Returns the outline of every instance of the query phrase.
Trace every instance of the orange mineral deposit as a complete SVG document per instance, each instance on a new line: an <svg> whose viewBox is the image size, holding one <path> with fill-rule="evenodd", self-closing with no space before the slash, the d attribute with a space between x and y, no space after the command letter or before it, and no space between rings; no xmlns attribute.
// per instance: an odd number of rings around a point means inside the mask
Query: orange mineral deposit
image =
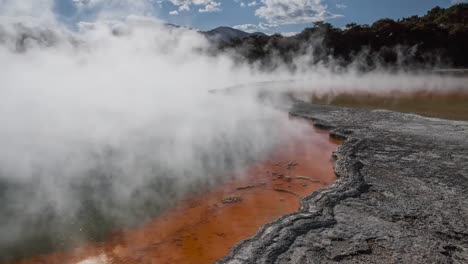
<svg viewBox="0 0 468 264"><path fill-rule="evenodd" d="M35 256L16 262L21 264L38 263L68 263L93 264L106 263L171 264L175 263L200 264L211 263L225 256L234 245L251 236L262 226L285 214L297 211L300 199L316 190L332 184L336 179L333 169L331 158L332 153L340 142L330 138L327 132L318 130L310 126L304 135L281 143L269 159L247 168L241 175L235 175L229 180L210 191L189 196L179 202L175 208L170 209L138 228L130 230L120 230L103 242L86 244L68 251ZM291 119L290 122L305 122Z"/></svg>

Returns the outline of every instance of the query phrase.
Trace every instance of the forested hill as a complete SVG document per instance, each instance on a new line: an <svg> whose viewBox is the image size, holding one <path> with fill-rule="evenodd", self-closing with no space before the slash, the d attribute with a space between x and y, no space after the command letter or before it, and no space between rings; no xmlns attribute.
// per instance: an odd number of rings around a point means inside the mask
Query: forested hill
<svg viewBox="0 0 468 264"><path fill-rule="evenodd" d="M396 21L391 19L381 19L370 25L349 24L344 28L337 28L328 23L318 22L294 36L286 37L277 34L269 36L253 36L242 39L235 39L229 42L218 43L217 50L224 51L229 50L238 55L239 59L246 59L253 63L258 63L264 67L274 67L285 62L295 68L294 59L301 55L310 64L320 63L338 68L345 67L351 65L363 70L379 67L410 68L450 67L461 68L468 67L468 3L454 5L447 9L436 7L429 11L423 16L414 16L401 19Z"/></svg>

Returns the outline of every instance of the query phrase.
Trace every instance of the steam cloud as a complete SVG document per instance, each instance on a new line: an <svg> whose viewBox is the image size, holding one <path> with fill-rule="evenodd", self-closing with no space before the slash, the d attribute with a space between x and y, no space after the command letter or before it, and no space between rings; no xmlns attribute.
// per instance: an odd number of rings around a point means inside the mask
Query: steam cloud
<svg viewBox="0 0 468 264"><path fill-rule="evenodd" d="M0 184L0 260L61 246L85 239L99 239L118 225L139 223L145 218L161 211L186 193L206 188L250 163L266 157L279 141L302 134L302 127L298 124L285 126L287 115L258 101L255 96L211 94L207 91L240 84L277 80L302 80L289 87L319 91L334 89L401 89L463 87L463 80L421 75L374 73L363 76L350 70L338 76L320 65L307 65L305 57L296 58L297 72L292 72L282 67L270 72L260 71L254 66L236 62L229 54L209 55L210 44L203 36L191 30L171 27L153 18L129 15L123 20L100 19L93 22L80 22L76 31L70 30L51 17L53 5L51 1L18 1L2 0L0 6L5 7L0 18Z"/></svg>
<svg viewBox="0 0 468 264"><path fill-rule="evenodd" d="M0 134L0 193L2 200L0 226L0 240L1 256L28 254L86 239L99 239L117 226L141 223L146 217L156 214L188 192L202 190L258 159L265 158L267 153L287 136L301 131L283 127L286 114L260 104L252 97L241 95L224 96L207 92L241 82L250 82L266 78L265 74L252 72L249 67L237 67L228 56L208 56L206 51L209 47L207 40L196 32L181 28L171 28L154 19L130 16L123 21L100 20L92 23L79 23L77 33L55 23L36 24L34 19L19 23L17 18L2 18L0 58L2 62L0 98L0 120L2 127Z"/></svg>

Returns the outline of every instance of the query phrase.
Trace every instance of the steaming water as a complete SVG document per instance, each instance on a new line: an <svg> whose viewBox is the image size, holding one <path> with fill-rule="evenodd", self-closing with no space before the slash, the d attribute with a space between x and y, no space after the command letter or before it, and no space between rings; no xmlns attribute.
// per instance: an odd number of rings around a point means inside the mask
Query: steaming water
<svg viewBox="0 0 468 264"><path fill-rule="evenodd" d="M209 57L203 54L203 49L208 46L205 39L193 32L182 29L169 29L157 22L145 19L129 18L126 24L100 23L83 25L78 33L68 32L61 28L49 32L55 41L52 46L37 39L21 37L27 29L14 24L4 26L6 32L0 52L0 60L2 64L0 98L0 120L2 127L0 134L0 192L2 203L0 210L0 255L2 259L68 246L83 240L100 239L117 226L138 224L169 206L186 193L202 190L222 180L225 172L242 168L260 158L287 135L278 133L277 127L286 118L271 108L260 105L252 97L216 96L206 91L252 77L243 69L237 69L224 57ZM300 130L290 128L288 133L300 134ZM41 28L34 28L31 32L43 32Z"/></svg>
<svg viewBox="0 0 468 264"><path fill-rule="evenodd" d="M330 104L342 106L378 109L385 109L403 112L416 113L424 116L441 118L459 120L468 120L468 89L455 91L416 91L408 93L402 92L395 92L388 94L371 93L367 92L361 93L357 92L353 93L340 93L330 96L325 95L319 96L315 96L311 95L310 102L322 104Z"/></svg>
<svg viewBox="0 0 468 264"><path fill-rule="evenodd" d="M136 263L180 263L211 263L226 255L233 246L242 240L254 234L259 227L283 215L298 211L300 196L307 196L315 190L333 183L336 179L330 158L337 145L338 141L331 139L327 132L319 131L301 121L306 131L301 137L289 138L282 142L268 155L267 159L256 163L242 171L240 175L233 175L225 182L199 194L188 195L175 205L137 229L127 229L119 230L100 243L86 243L68 251L36 256L19 261L18 264L38 263L123 263L127 264ZM299 125L300 120L291 119L284 125ZM234 202L225 202L228 198L239 199Z"/></svg>
<svg viewBox="0 0 468 264"><path fill-rule="evenodd" d="M305 130L299 124L277 129L285 123L285 117L273 108L260 104L247 88L245 94L231 95L213 94L208 91L238 84L277 80L302 79L304 89L319 91L365 89L379 91L396 88L406 90L424 87L432 89L448 89L466 87L466 79L424 75L374 73L363 76L350 69L339 76L321 65L309 65L306 55L295 59L296 73L281 67L272 72L262 72L254 66L236 62L227 54L210 55L210 45L205 38L191 30L166 26L154 18L131 16L115 18L122 10L109 3L109 8L93 15L92 22L79 23L71 30L53 18L53 0L29 1L0 0L0 200L0 261L20 256L69 246L84 240L98 240L104 237L116 226L136 225L172 205L184 194L203 190L224 180L225 173L239 170L263 157L285 138L299 137ZM117 1L130 11L145 9L141 1Z"/></svg>

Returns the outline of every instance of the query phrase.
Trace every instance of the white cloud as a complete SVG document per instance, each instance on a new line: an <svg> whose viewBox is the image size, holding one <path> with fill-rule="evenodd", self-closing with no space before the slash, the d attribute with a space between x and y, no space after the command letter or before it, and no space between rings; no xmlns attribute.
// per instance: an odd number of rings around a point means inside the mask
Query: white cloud
<svg viewBox="0 0 468 264"><path fill-rule="evenodd" d="M247 32L252 33L260 30L260 27L258 25L252 24L243 24L241 25L237 25L233 27L233 28Z"/></svg>
<svg viewBox="0 0 468 264"><path fill-rule="evenodd" d="M187 3L183 3L185 4L180 5L178 9L180 11L189 11L190 9L190 5Z"/></svg>
<svg viewBox="0 0 468 264"><path fill-rule="evenodd" d="M202 8L201 8L197 10L201 13L210 12L216 12L221 11L221 9L220 7L221 3L219 2L211 2L207 4Z"/></svg>
<svg viewBox="0 0 468 264"><path fill-rule="evenodd" d="M249 3L246 5L250 7L252 6L256 6L258 3L255 1L253 1Z"/></svg>
<svg viewBox="0 0 468 264"><path fill-rule="evenodd" d="M172 10L174 11L170 11L169 14L170 15L177 15L180 13L176 10Z"/></svg>
<svg viewBox="0 0 468 264"><path fill-rule="evenodd" d="M451 0L451 3L454 4L464 3L468 2L467 0Z"/></svg>
<svg viewBox="0 0 468 264"><path fill-rule="evenodd" d="M327 9L328 7L322 3L322 0L262 0L262 6L255 11L255 15L266 20L269 24L278 24L282 25L293 24L308 23L320 21L327 19L342 16L329 12Z"/></svg>
<svg viewBox="0 0 468 264"><path fill-rule="evenodd" d="M241 2L240 5L241 7L245 7L247 5L243 2Z"/></svg>
<svg viewBox="0 0 468 264"><path fill-rule="evenodd" d="M268 31L274 28L279 26L276 24L260 23L256 25L254 24L243 24L234 26L233 28L241 30L249 33L261 31Z"/></svg>
<svg viewBox="0 0 468 264"><path fill-rule="evenodd" d="M207 12L214 12L221 11L221 3L213 0L164 0L168 2L169 2L175 6L178 7L178 11L180 12L185 11L189 11L193 6L198 7L199 7L198 11L202 13Z"/></svg>

